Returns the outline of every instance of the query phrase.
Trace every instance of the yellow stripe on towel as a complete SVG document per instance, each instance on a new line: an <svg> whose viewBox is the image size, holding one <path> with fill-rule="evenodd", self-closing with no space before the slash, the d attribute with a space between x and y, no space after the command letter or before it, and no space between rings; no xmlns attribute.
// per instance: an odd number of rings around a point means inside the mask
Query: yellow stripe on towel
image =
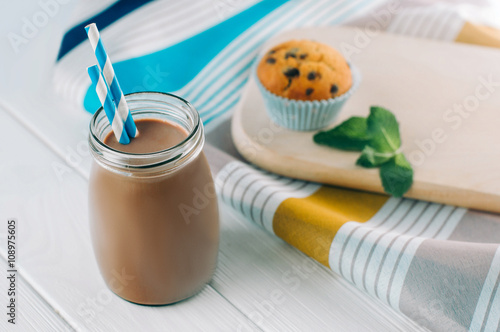
<svg viewBox="0 0 500 332"><path fill-rule="evenodd" d="M457 42L479 45L485 46L496 47L500 47L500 30L486 26L474 24L466 21L461 30L455 40Z"/></svg>
<svg viewBox="0 0 500 332"><path fill-rule="evenodd" d="M306 198L288 198L280 204L273 217L273 227L274 233L285 241L329 268L328 258L330 247L334 237L341 226L349 221L366 222L381 208L388 199L388 196L346 189L324 186Z"/></svg>

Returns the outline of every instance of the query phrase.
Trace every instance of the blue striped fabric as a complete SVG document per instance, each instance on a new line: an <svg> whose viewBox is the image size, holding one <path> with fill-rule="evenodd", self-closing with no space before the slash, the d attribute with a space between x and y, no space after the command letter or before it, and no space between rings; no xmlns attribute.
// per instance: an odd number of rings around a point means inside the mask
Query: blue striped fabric
<svg viewBox="0 0 500 332"><path fill-rule="evenodd" d="M265 0L234 16L198 34L169 47L152 53L118 63L115 66L125 93L137 92L145 87L138 86L136 82L141 82L146 74L146 68L160 66L164 72L168 72L171 78L159 82L156 87L147 90L163 92L172 92L183 87L197 75L201 69L229 43L253 23L286 1L282 0L276 1ZM87 94L84 105L87 110L95 110L96 101L92 94Z"/></svg>
<svg viewBox="0 0 500 332"><path fill-rule="evenodd" d="M83 42L86 38L83 28L91 23L95 23L102 28L104 28L142 6L153 0L139 0L125 1L118 1L98 14L91 17L66 32L61 43L57 59L58 61L76 47L79 43Z"/></svg>
<svg viewBox="0 0 500 332"><path fill-rule="evenodd" d="M198 49L193 56L196 63L182 62L185 50L178 50L183 41L169 47L155 51L155 52L119 62L115 62L114 66L124 92L127 93L134 92L141 80L153 69L159 71L159 76L166 72L164 79L151 90L175 93L190 101L199 110L205 126L228 115L237 103L249 75L250 67L262 44L281 31L307 26L336 25L344 21L376 4L377 0L348 0L329 1L325 0L300 2L294 1L278 1L264 0L213 27L232 27L232 31L226 28L216 29L217 39L225 40L225 47L220 47L216 53L206 54ZM94 112L98 104L89 87L78 86L78 89L87 89L84 104L87 111ZM179 70L191 65L197 68L188 80L179 76ZM186 41L196 41L198 36L203 35L203 30L193 37L187 38ZM176 64L175 68L171 68L170 62ZM161 17L158 17L158 24L161 24ZM172 51L179 52L176 56ZM121 20L127 20L126 16Z"/></svg>

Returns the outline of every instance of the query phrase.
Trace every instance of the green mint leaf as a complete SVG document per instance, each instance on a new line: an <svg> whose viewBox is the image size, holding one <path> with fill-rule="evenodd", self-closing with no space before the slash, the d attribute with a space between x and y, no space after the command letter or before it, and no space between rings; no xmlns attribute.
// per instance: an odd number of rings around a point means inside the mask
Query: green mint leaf
<svg viewBox="0 0 500 332"><path fill-rule="evenodd" d="M343 150L354 151L363 151L356 162L357 165L368 168L380 167L380 175L385 192L396 197L401 197L408 191L413 182L413 170L406 158L400 151L401 145L401 141L399 129L399 125L394 115L389 111L381 107L372 106L368 118L352 117L331 130L317 132L313 138L315 143Z"/></svg>
<svg viewBox="0 0 500 332"><path fill-rule="evenodd" d="M368 145L363 149L362 153L356 162L357 165L367 168L372 168L377 167L385 163L396 155L393 153L379 153L374 149Z"/></svg>
<svg viewBox="0 0 500 332"><path fill-rule="evenodd" d="M384 189L387 193L395 197L401 197L408 191L411 186L413 182L413 170L411 166L403 154L399 153L390 160L384 164L380 168L380 175Z"/></svg>
<svg viewBox="0 0 500 332"><path fill-rule="evenodd" d="M343 150L354 151L362 151L366 144L369 142L370 138L367 134L367 119L362 117L352 117L350 118L334 128L327 131L321 131L315 134L313 138L315 143Z"/></svg>
<svg viewBox="0 0 500 332"><path fill-rule="evenodd" d="M377 152L382 153L395 152L401 147L401 142L398 123L394 115L389 111L381 107L373 106L370 109L370 114L367 119L367 129L368 135L372 137L370 144Z"/></svg>

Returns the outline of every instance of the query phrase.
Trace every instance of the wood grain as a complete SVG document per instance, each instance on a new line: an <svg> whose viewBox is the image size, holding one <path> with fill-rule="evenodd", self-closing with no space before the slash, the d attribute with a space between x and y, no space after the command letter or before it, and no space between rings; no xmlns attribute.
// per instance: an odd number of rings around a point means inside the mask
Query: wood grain
<svg viewBox="0 0 500 332"><path fill-rule="evenodd" d="M500 174L497 170L500 159L500 145L493 143L500 139L498 128L498 118L500 102L500 51L490 48L401 37L382 33L349 58L361 71L363 78L360 87L345 105L335 125L354 115L367 116L371 105L383 106L394 112L399 121L404 151L415 169L414 184L406 196L421 199L496 212L500 212ZM282 175L318 182L377 192L383 192L377 169L364 169L355 165L359 153L346 152L317 145L312 141L313 132L299 132L287 130L273 125L266 113L262 98L252 77L233 118L232 134L237 148L245 158L263 168ZM347 28L325 27L290 31L268 42L267 47L291 38L305 38L318 40L342 50L346 44L355 45L357 30Z"/></svg>
<svg viewBox="0 0 500 332"><path fill-rule="evenodd" d="M53 309L31 286L23 277L21 271L17 271L16 286L17 295L16 299L17 311L16 324L14 325L7 323L7 317L4 312L0 321L0 330L5 331L24 331L28 332L47 331L74 331L74 329L60 316ZM3 307L7 304L9 300L7 292L7 279L3 276L0 280L0 301ZM8 269L6 260L0 256L0 270L5 271ZM2 244L6 243L2 237ZM6 227L6 222L1 225Z"/></svg>

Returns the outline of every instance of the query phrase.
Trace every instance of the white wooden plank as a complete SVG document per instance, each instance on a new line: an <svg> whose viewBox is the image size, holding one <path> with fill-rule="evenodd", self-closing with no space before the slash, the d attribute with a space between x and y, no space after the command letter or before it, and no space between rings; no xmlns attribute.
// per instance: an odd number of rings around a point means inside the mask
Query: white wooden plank
<svg viewBox="0 0 500 332"><path fill-rule="evenodd" d="M319 330L344 329L348 331L374 327L389 331L411 330L416 331L421 330L415 323L382 304L370 298L308 258L293 248L246 221L230 215L226 210L222 209L221 246L218 269L211 285L242 312L255 321L258 326L264 330L309 330L312 326ZM78 144L86 140L82 133L87 127L82 118L88 115L71 114L77 110L68 109L62 110L56 105L49 107L43 104L36 112L33 107L21 106L9 110L45 144L65 159L68 150L76 151ZM260 321L258 303L269 300L271 292L277 289L281 290L286 300L274 309L273 313ZM299 280L300 288L292 287L284 281L294 268L303 264L311 264L317 268L306 277ZM86 215L86 207L77 199L72 203L66 202L66 206L78 207L78 215ZM87 176L88 158L84 158L76 167L81 175ZM62 175L65 183L71 182L67 178L73 179L74 172ZM87 230L82 225L79 229L67 230L68 234L72 232L80 233ZM244 331L246 325L239 322L238 327ZM80 225L85 221L75 221L74 225ZM67 200L68 194L61 194Z"/></svg>
<svg viewBox="0 0 500 332"><path fill-rule="evenodd" d="M152 307L135 305L120 299L108 290L99 274L92 251L87 220L87 181L75 172L65 174L60 179L52 166L63 161L4 112L0 110L0 122L5 130L0 131L0 153L4 158L0 166L0 220L16 217L20 235L18 243L20 253L18 259L20 269L26 279L60 315L78 330L134 331L139 330L159 331L165 330L214 331L233 330L243 322L255 330L251 322L210 286L206 287L200 294L188 300L172 306ZM5 239L6 229L0 229L0 238ZM5 256L5 248L0 248L0 253Z"/></svg>
<svg viewBox="0 0 500 332"><path fill-rule="evenodd" d="M16 280L16 311L15 326L7 322L10 317L6 316L2 311L2 318L0 322L0 330L5 331L21 331L25 332L48 331L73 331L74 329L56 313L52 307L46 302L40 296L22 276L20 273L17 273ZM3 277L0 280L0 302L4 309L10 299L7 293L8 283L7 279ZM4 272L8 269L6 260L2 257L0 259L0 268ZM2 222L2 227L7 224L5 219L5 225ZM2 245L5 245L5 241L1 241Z"/></svg>

